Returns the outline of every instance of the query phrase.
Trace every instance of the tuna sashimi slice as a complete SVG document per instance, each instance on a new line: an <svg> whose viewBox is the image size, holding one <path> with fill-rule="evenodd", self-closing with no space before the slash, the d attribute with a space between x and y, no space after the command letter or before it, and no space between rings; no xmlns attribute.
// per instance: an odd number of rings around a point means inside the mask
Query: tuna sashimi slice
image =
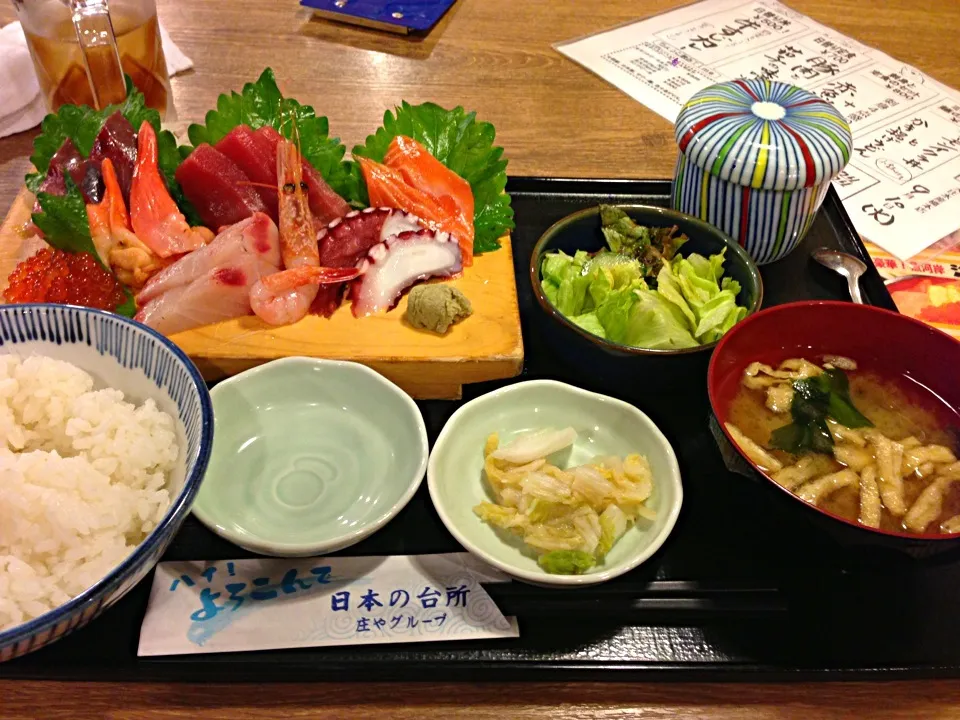
<svg viewBox="0 0 960 720"><path fill-rule="evenodd" d="M317 220L321 223L329 222L346 214L350 210L350 206L325 181L319 171L314 168L310 163L304 159L302 169L303 178L308 188L308 201L311 211Z"/></svg>
<svg viewBox="0 0 960 720"><path fill-rule="evenodd" d="M66 182L65 178L68 174L80 190L86 203L100 202L100 161L82 157L72 141L68 137L51 159L46 176L37 191L55 195L66 195ZM37 200L33 212L40 212L41 208Z"/></svg>
<svg viewBox="0 0 960 720"><path fill-rule="evenodd" d="M335 219L346 215L350 209L349 205L328 185L321 175L306 159L302 157L302 175L308 189L308 202L311 212L320 225L324 225ZM282 137L278 131L270 126L264 126L255 131L255 135L259 136L265 147L272 148L272 154L275 159L277 144Z"/></svg>
<svg viewBox="0 0 960 720"><path fill-rule="evenodd" d="M136 314L136 320L166 335L182 332L196 327L251 314L250 289L259 279L275 272L276 268L259 257L247 255L230 264L208 270L188 284L175 287L150 301Z"/></svg>
<svg viewBox="0 0 960 720"><path fill-rule="evenodd" d="M245 257L253 257L262 261L275 272L281 265L278 228L265 213L256 213L250 217L225 229L207 245L184 256L152 277L145 285L137 297L138 304L144 305L163 294L187 285L215 268L239 264Z"/></svg>
<svg viewBox="0 0 960 720"><path fill-rule="evenodd" d="M453 199L447 196L439 201L420 188L408 184L398 170L362 157L357 157L365 179L371 206L391 207L403 210L419 217L425 225L438 232L447 232L456 239L461 248L464 266L472 264L473 227L471 222L468 228L459 217L459 213Z"/></svg>
<svg viewBox="0 0 960 720"><path fill-rule="evenodd" d="M137 154L137 138L135 129L119 110L108 117L95 139L90 156L91 160L100 162L104 159L110 159L120 188L125 205L129 205L130 190Z"/></svg>
<svg viewBox="0 0 960 720"><path fill-rule="evenodd" d="M268 144L259 139L249 126L241 125L235 128L216 144L215 148L229 159L254 183L253 188L265 206L272 219L276 222L278 218L278 200L276 162L276 146L271 150Z"/></svg>
<svg viewBox="0 0 960 720"><path fill-rule="evenodd" d="M84 159L72 141L68 138L51 158L47 172L39 191L61 196L66 193L65 174L76 175Z"/></svg>
<svg viewBox="0 0 960 720"><path fill-rule="evenodd" d="M51 159L46 174L38 190L40 192L61 196L66 194L66 183L65 178L66 174L76 171L83 161L82 157L72 141L68 137ZM34 202L33 213L38 213L42 211L38 200Z"/></svg>
<svg viewBox="0 0 960 720"><path fill-rule="evenodd" d="M177 169L175 176L186 197L198 212L205 225L215 230L221 227L234 224L257 212L265 212L267 208L256 191L250 184L250 179L237 165L216 149L207 144L200 144Z"/></svg>
<svg viewBox="0 0 960 720"><path fill-rule="evenodd" d="M420 144L411 138L402 135L394 138L389 147L384 159L384 164L400 171L401 175L408 184L420 189L436 199L441 206L454 212L461 227L462 237L457 237L468 265L473 254L474 228L474 198L470 184L464 179L445 166Z"/></svg>

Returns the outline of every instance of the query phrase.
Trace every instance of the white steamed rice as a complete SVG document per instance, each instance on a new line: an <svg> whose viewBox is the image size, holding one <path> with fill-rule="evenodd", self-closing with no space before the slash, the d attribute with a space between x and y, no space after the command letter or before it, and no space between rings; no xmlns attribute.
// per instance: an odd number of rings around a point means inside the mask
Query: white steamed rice
<svg viewBox="0 0 960 720"><path fill-rule="evenodd" d="M138 407L125 401L122 392L114 389L94 390L92 377L72 364L38 356L24 358L0 354L0 630L25 622L62 604L102 579L135 548L163 517L170 503L167 481L179 453L174 419L149 400Z"/></svg>

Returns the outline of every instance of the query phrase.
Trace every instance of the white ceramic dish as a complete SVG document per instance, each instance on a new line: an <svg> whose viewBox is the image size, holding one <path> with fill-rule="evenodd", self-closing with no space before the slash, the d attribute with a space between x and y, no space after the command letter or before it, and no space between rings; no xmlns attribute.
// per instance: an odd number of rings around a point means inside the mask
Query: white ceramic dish
<svg viewBox="0 0 960 720"><path fill-rule="evenodd" d="M408 502L422 482L428 455L427 432L419 409L407 393L376 372L357 363L297 357L273 361L242 373L216 385L211 392L215 421L215 440L207 475L194 507L194 514L211 530L239 546L266 556L311 556L332 552L355 544L388 523Z"/></svg>
<svg viewBox="0 0 960 720"><path fill-rule="evenodd" d="M682 485L676 457L667 439L647 416L629 403L554 381L538 380L510 385L466 403L451 416L435 444L428 463L428 486L434 506L449 531L467 550L514 577L535 584L558 586L580 586L600 583L630 571L652 556L663 544L676 523L682 503ZM540 428L572 426L579 433L573 448L550 458L562 466L581 464L598 455L639 453L647 457L654 477L654 492L647 504L658 513L655 522L641 520L623 535L602 562L583 575L552 575L539 568L534 552L524 548L521 542L481 521L472 510L482 500L492 500L484 478L482 448L488 435L497 431L503 444L519 433Z"/></svg>

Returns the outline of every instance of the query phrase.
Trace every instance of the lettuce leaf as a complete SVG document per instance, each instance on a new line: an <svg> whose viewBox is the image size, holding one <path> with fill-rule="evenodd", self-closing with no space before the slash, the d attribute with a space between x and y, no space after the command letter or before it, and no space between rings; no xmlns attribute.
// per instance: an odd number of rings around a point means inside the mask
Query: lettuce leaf
<svg viewBox="0 0 960 720"><path fill-rule="evenodd" d="M595 311L575 316L568 317L569 320L583 329L599 337L606 339L606 330L600 322Z"/></svg>
<svg viewBox="0 0 960 720"><path fill-rule="evenodd" d="M343 161L346 149L337 137L329 137L329 124L326 117L316 115L314 108L282 95L277 85L272 68L266 68L256 82L244 84L241 93L220 94L216 109L207 113L203 124L194 123L188 127L188 137L192 146L183 148L180 154L185 156L202 143L215 144L237 126L245 124L255 129L270 125L290 140L298 135L301 154L317 169L332 188L347 201L356 201L360 194L357 176L351 172L350 164Z"/></svg>
<svg viewBox="0 0 960 720"><path fill-rule="evenodd" d="M682 349L699 345L687 328L685 319L679 309L655 291L641 288L626 292L622 291L598 308L597 315L607 332L607 338L624 345L654 349Z"/></svg>
<svg viewBox="0 0 960 720"><path fill-rule="evenodd" d="M678 227L648 227L639 225L621 207L601 204L599 208L601 223L601 230L612 252L639 260L644 266L643 276L653 278L658 274L664 261L669 261L675 256L678 250L688 239L685 234L676 235Z"/></svg>
<svg viewBox="0 0 960 720"><path fill-rule="evenodd" d="M499 239L506 231L515 227L510 197L505 193L507 160L502 159L503 148L494 145L495 130L492 124L477 121L474 112L467 113L462 106L447 110L433 103L425 103L414 106L404 101L401 106L385 113L382 127L367 138L365 144L354 147L351 154L382 162L392 140L399 135L411 137L420 143L438 160L469 183L473 192L475 207L474 221L475 231L474 251L478 254L500 248ZM367 203L366 189L358 165L354 165L353 172L360 189L359 202Z"/></svg>
<svg viewBox="0 0 960 720"><path fill-rule="evenodd" d="M595 335L621 344L652 349L681 349L714 342L746 315L746 309L735 304L741 285L735 280L723 276L724 252L706 258L696 254L664 261L656 278L657 290L649 289L643 277L649 269L643 262L615 253L603 251L593 256L581 251L572 256L558 251L545 254L541 264L541 285L548 300L570 321Z"/></svg>
<svg viewBox="0 0 960 720"><path fill-rule="evenodd" d="M741 287L736 280L723 276L724 250L707 258L697 254L677 258L671 263L665 263L657 278L659 293L680 310L686 319L688 328L701 345L718 341L732 326L746 315L746 308L737 306L736 299Z"/></svg>

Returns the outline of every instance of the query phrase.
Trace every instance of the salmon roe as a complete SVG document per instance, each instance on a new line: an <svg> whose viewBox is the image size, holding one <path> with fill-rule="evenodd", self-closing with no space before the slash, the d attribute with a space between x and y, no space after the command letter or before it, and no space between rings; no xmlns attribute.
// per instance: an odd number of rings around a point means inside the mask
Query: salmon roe
<svg viewBox="0 0 960 720"><path fill-rule="evenodd" d="M9 284L2 294L6 303L20 303L41 302L76 305L111 311L115 310L126 298L123 287L117 279L100 264L91 253L72 253L56 249L48 248L40 251L18 264L9 277Z"/></svg>

